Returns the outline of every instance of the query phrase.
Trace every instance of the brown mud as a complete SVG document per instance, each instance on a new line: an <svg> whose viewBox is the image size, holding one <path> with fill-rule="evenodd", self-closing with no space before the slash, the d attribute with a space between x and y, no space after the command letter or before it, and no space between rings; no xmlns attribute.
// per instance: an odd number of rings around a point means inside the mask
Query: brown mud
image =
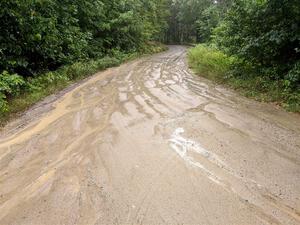
<svg viewBox="0 0 300 225"><path fill-rule="evenodd" d="M245 98L192 74L186 66L186 48L181 46L171 46L169 51L140 59L97 74L87 81L68 91L58 99L49 99L28 112L16 122L8 124L1 133L0 144L0 224L7 225L19 224L43 225L136 224L206 224L250 225L255 224L300 224L300 116L278 109L271 105L255 102Z"/></svg>

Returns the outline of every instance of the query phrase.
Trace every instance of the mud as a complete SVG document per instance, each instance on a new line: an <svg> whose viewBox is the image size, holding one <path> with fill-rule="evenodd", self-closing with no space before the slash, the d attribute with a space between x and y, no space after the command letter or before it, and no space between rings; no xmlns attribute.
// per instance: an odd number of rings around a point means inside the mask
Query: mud
<svg viewBox="0 0 300 225"><path fill-rule="evenodd" d="M97 74L87 81L68 91L58 99L52 98L47 102L36 107L19 120L10 124L1 132L0 147L0 224L7 225L19 224L48 225L63 224L67 225L108 224L217 224L249 225L254 224L300 224L300 116L286 112L271 105L254 102L192 74L186 66L186 48L181 46L171 46L169 51L128 63L121 66Z"/></svg>

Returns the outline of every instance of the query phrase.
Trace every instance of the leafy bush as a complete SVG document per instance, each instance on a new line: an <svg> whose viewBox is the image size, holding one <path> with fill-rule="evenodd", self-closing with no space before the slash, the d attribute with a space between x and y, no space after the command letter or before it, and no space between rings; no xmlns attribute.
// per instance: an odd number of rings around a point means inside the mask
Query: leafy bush
<svg viewBox="0 0 300 225"><path fill-rule="evenodd" d="M189 62L192 68L197 72L204 75L210 74L208 75L213 76L218 79L223 79L229 71L232 63L234 59L231 57L229 57L222 52L214 48L215 47L208 46L204 44L202 44L198 45L189 51L188 56Z"/></svg>
<svg viewBox="0 0 300 225"><path fill-rule="evenodd" d="M165 26L163 19L166 14L166 0L151 0L147 1L139 0L134 1L118 0L35 0L15 0L13 1L0 1L0 18L1 22L0 27L0 73L4 70L26 77L32 76L48 70L55 70L61 66L79 61L84 61L90 58L100 58L107 54L113 49L119 48L123 52L127 53L137 51L147 41L157 37L161 33ZM162 17L162 21L156 19Z"/></svg>
<svg viewBox="0 0 300 225"><path fill-rule="evenodd" d="M1 1L0 6L0 18L2 22L0 26L1 31L0 60L0 70L5 69L26 76L33 75L37 70L46 69L51 69L56 68L61 65L85 57L85 49L91 36L89 32L83 32L78 25L78 21L76 17L77 9L76 3L65 0L63 1L52 0L38 1L24 0L26 1Z"/></svg>
<svg viewBox="0 0 300 225"><path fill-rule="evenodd" d="M235 55L240 59L252 64L257 70L254 72L259 76L267 76L271 79L276 80L284 78L288 71L292 69L294 65L300 58L299 45L300 47L300 31L299 27L300 15L300 5L298 0L265 0L261 1L253 0L234 0L232 5L223 22L215 31L214 40L218 47L230 55Z"/></svg>
<svg viewBox="0 0 300 225"><path fill-rule="evenodd" d="M25 83L24 79L20 76L16 74L10 74L6 71L3 71L0 75L0 113L2 113L6 111L8 111L8 105L7 98L10 96L15 96L19 94L20 92L21 87L25 85Z"/></svg>
<svg viewBox="0 0 300 225"><path fill-rule="evenodd" d="M291 89L296 89L300 90L300 61L296 62L298 63L295 63L294 67L289 71L285 77L285 81L286 87L290 88Z"/></svg>

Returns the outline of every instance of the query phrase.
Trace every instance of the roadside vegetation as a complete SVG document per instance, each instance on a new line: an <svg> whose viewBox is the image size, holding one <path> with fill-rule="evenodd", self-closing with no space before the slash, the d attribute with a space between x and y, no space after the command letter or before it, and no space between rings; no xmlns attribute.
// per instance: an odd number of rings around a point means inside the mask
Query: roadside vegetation
<svg viewBox="0 0 300 225"><path fill-rule="evenodd" d="M288 80L282 79L273 79L264 74L257 72L253 72L248 66L250 65L241 64L236 57L227 55L223 52L209 45L201 44L189 51L188 57L189 65L197 74L221 84L223 84L238 91L242 94L253 99L264 102L274 102L293 112L300 112L300 96L299 87L291 88Z"/></svg>
<svg viewBox="0 0 300 225"><path fill-rule="evenodd" d="M238 90L247 96L258 100L276 103L291 111L300 112L300 5L298 0L219 0L215 1L205 0L192 1L188 0L174 1L171 10L170 28L167 37L170 42L193 43L202 43L189 51L189 63L196 73L224 84Z"/></svg>
<svg viewBox="0 0 300 225"><path fill-rule="evenodd" d="M17 74L9 74L8 72L4 71L0 78L0 85L6 96L3 96L2 101L0 101L0 106L2 111L0 114L0 126L4 125L18 113L24 111L37 102L48 96L57 92L76 82L107 68L117 66L126 61L134 59L142 55L157 53L166 50L166 46L159 43L151 42L144 45L146 49L142 49L138 52L128 53L115 52L113 56L106 56L102 58L76 62L72 64L63 66L56 70L38 74L38 76L25 79Z"/></svg>
<svg viewBox="0 0 300 225"><path fill-rule="evenodd" d="M83 78L105 68L118 65L124 61L144 54L158 52L166 48L156 42L161 40L167 27L166 18L168 14L166 0L150 0L146 1L140 0L129 1L125 0L44 0L30 0L16 1L1 1L0 6L0 104L0 122L6 121L14 113L24 110L47 95L54 93L75 81Z"/></svg>

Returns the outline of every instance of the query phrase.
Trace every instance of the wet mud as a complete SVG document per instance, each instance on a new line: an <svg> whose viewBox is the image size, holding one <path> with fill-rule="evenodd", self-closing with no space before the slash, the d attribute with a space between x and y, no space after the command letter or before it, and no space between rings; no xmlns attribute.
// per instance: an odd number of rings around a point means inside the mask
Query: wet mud
<svg viewBox="0 0 300 225"><path fill-rule="evenodd" d="M271 105L255 102L192 74L186 63L186 48L182 46L170 46L169 51L140 59L97 74L90 79L68 91L59 98L40 104L16 122L10 124L0 133L0 224L7 225L27 224L36 225L58 225L143 224L147 225L170 224L222 224L245 225L260 224L293 225L300 224L300 116L286 112Z"/></svg>

